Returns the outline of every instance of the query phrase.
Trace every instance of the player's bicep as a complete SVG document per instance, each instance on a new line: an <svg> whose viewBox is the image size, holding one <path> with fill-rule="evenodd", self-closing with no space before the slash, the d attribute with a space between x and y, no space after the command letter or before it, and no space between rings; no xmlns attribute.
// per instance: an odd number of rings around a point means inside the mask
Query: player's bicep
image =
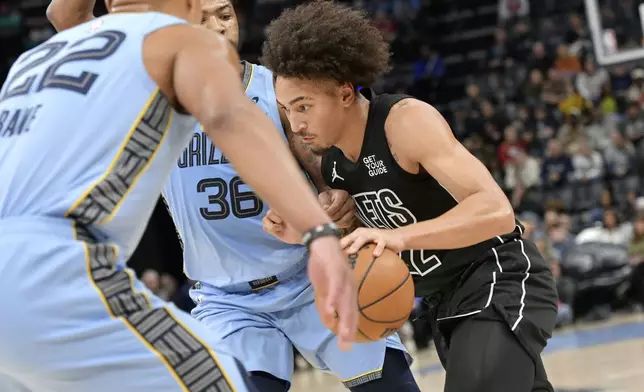
<svg viewBox="0 0 644 392"><path fill-rule="evenodd" d="M204 128L215 127L233 113L235 107L243 107L247 100L243 93L239 71L236 67L239 63L236 53L228 47L228 43L216 33L195 28L195 32L189 34L195 36L177 52L174 62L172 77L172 83L178 104L197 118Z"/></svg>
<svg viewBox="0 0 644 392"><path fill-rule="evenodd" d="M410 159L418 163L434 178L459 202L473 194L481 192L488 192L497 196L505 198L504 194L485 166L464 147L454 136L449 126L440 113L430 106L419 102L407 108L401 109L395 126L401 127L400 132L391 132L397 135L405 155Z"/></svg>

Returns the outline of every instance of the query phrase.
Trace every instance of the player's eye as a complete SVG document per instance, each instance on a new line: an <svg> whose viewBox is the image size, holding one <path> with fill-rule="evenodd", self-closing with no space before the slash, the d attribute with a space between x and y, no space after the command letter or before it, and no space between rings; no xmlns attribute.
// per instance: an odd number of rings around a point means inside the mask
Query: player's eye
<svg viewBox="0 0 644 392"><path fill-rule="evenodd" d="M223 14L225 15L221 15L220 19L223 21L229 21L233 18L232 14Z"/></svg>
<svg viewBox="0 0 644 392"><path fill-rule="evenodd" d="M298 111L301 112L306 112L310 107L310 105L299 105L298 107Z"/></svg>

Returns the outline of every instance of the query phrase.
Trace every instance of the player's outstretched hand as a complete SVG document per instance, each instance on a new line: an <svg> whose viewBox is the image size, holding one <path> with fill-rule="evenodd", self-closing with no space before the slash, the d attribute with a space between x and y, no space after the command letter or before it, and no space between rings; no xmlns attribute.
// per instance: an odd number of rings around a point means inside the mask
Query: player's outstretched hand
<svg viewBox="0 0 644 392"><path fill-rule="evenodd" d="M318 198L324 210L339 228L349 228L354 226L356 220L355 209L355 204L349 193L343 190L334 189L325 191L319 193Z"/></svg>
<svg viewBox="0 0 644 392"><path fill-rule="evenodd" d="M298 232L289 224L285 221L275 212L271 208L262 220L263 226L263 230L273 235L284 242L292 244L301 244L302 234Z"/></svg>
<svg viewBox="0 0 644 392"><path fill-rule="evenodd" d="M340 349L349 350L356 334L358 318L357 291L357 286L347 257L343 252L338 239L334 237L322 237L313 241L309 247L309 258L308 273L314 289L319 312L324 324L328 326L337 324L336 332Z"/></svg>
<svg viewBox="0 0 644 392"><path fill-rule="evenodd" d="M385 248L387 248L397 253L403 250L405 245L403 240L395 231L369 228L359 228L341 239L341 245L347 254L355 254L365 245L371 243L375 243L376 245L373 252L374 257L378 257L381 255Z"/></svg>

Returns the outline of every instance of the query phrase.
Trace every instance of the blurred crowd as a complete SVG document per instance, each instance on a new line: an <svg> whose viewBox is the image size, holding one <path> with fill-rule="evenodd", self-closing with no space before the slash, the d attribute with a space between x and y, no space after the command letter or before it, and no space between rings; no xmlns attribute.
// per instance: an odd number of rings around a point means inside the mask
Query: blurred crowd
<svg viewBox="0 0 644 392"><path fill-rule="evenodd" d="M561 293L560 322L561 326L582 318L606 318L615 310L636 310L644 300L644 197L641 187L644 176L644 68L621 66L610 70L598 68L593 57L593 48L581 0L479 0L477 7L460 0L357 0L348 2L365 9L391 45L394 65L392 72L374 87L378 91L410 93L437 106L449 121L457 138L486 165L506 192L526 230L525 237L534 240L551 265ZM187 308L191 305L185 294L188 286L181 272L181 253L171 221L160 202L141 246L130 264L151 288ZM19 53L49 38L54 32L44 16L48 0L27 0L15 5L0 3L1 77ZM239 7L243 58L257 60L266 24L284 8L298 1L278 0L237 1ZM600 0L603 25L612 29L618 48L642 47L642 28L634 0ZM420 333L417 345L426 346L424 333Z"/></svg>

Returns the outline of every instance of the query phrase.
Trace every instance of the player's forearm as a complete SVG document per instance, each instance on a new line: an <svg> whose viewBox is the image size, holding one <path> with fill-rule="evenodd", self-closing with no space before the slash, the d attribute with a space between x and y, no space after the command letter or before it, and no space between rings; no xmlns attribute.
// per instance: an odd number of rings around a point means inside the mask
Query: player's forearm
<svg viewBox="0 0 644 392"><path fill-rule="evenodd" d="M218 123L204 127L215 143L232 163L236 170L246 183L284 219L298 231L302 233L317 225L332 222L325 212L324 212L284 141L270 121L255 105L248 102Z"/></svg>
<svg viewBox="0 0 644 392"><path fill-rule="evenodd" d="M52 0L46 11L46 15L48 19L56 29L58 32L78 25L88 21L94 18L93 11L95 4L95 0Z"/></svg>
<svg viewBox="0 0 644 392"><path fill-rule="evenodd" d="M506 198L484 192L470 195L455 207L437 218L406 226L395 230L403 239L406 249L455 249L470 246L500 235L506 234L512 231L515 225L514 214L511 206Z"/></svg>

